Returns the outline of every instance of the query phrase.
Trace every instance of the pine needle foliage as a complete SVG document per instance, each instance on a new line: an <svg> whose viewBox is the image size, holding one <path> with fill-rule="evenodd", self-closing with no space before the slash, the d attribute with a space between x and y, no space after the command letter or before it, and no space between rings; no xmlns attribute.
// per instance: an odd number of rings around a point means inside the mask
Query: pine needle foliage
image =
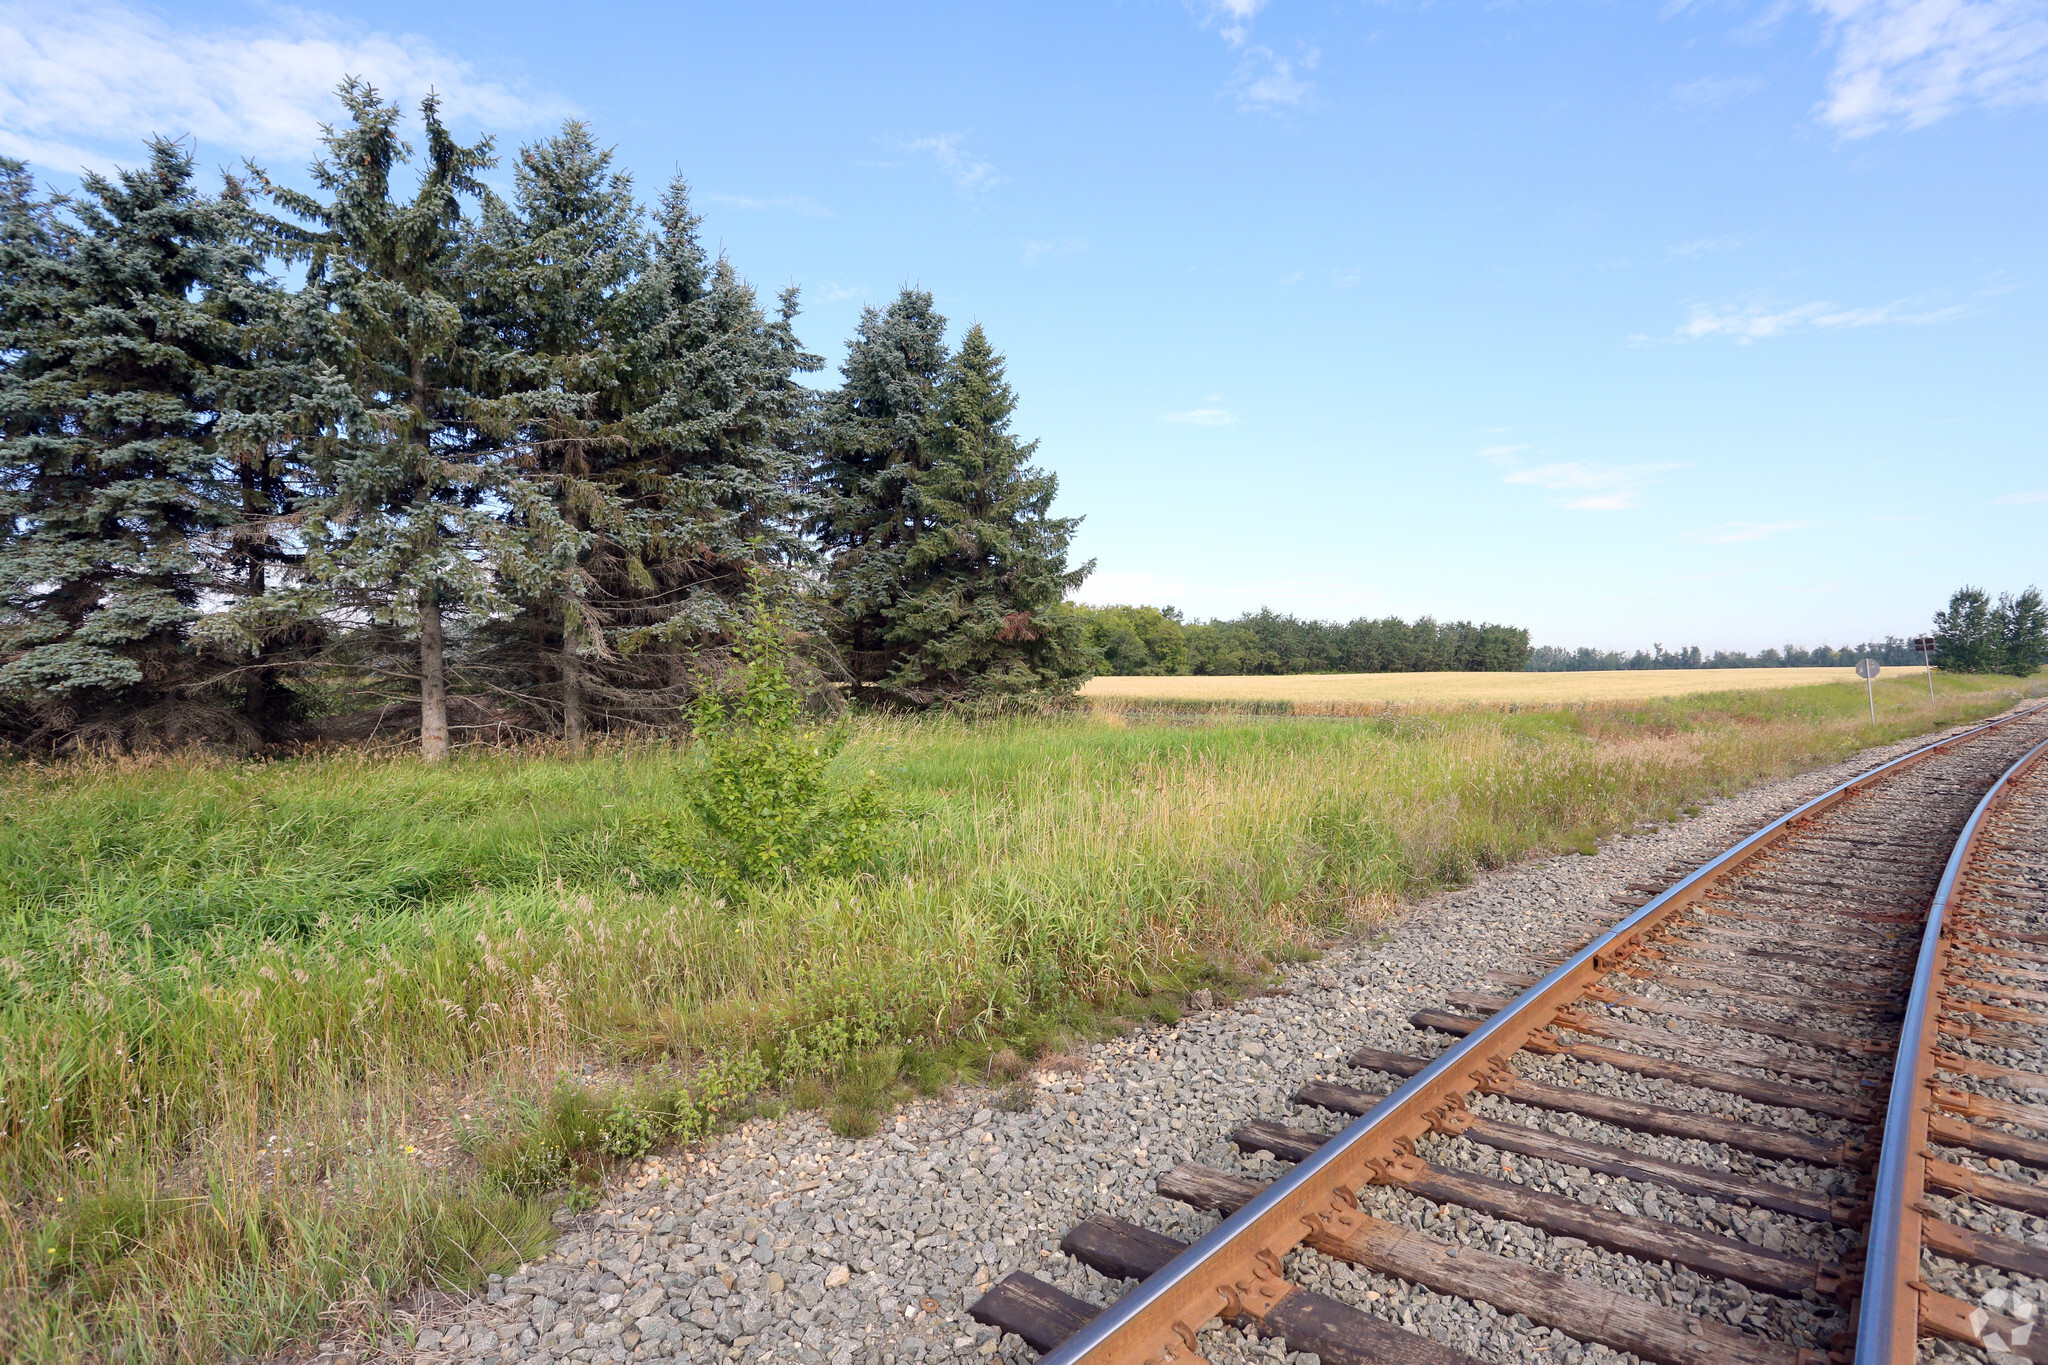
<svg viewBox="0 0 2048 1365"><path fill-rule="evenodd" d="M1080 519L1050 516L1057 478L1029 464L1037 443L1021 441L1009 428L1017 399L981 326L971 326L956 354L945 348L945 323L926 292L906 288L886 311L867 310L843 368L845 385L826 402L818 480L829 502L814 526L829 555L828 591L856 691L870 701L903 708L1070 695L1093 669L1082 618L1063 603L1094 566L1068 567L1067 549Z"/></svg>
<svg viewBox="0 0 2048 1365"><path fill-rule="evenodd" d="M631 188L584 126L572 121L555 137L521 150L513 205L487 205L482 237L496 291L486 311L507 352L522 453L508 496L519 532L546 545L546 576L523 591L518 612L493 633L497 651L527 692L553 693L572 746L590 729L658 724L687 701L701 652L730 640L752 572L799 561L796 451L810 399L793 377L820 364L794 337L795 292L771 318L727 261L707 256L683 181L668 186L651 227Z"/></svg>
<svg viewBox="0 0 2048 1365"><path fill-rule="evenodd" d="M496 340L478 326L471 296L478 283L465 272L464 200L482 196L478 174L493 164L489 139L464 147L447 131L432 95L420 105L428 144L422 174L410 199L393 198L392 176L413 154L398 132L400 110L369 85L351 77L338 90L352 123L324 131L325 154L311 170L321 197L279 189L279 205L317 228L303 235L301 248L309 260L306 300L330 317L330 358L357 398L357 409L325 445L328 497L306 524L312 550L306 568L334 605L359 610L417 641L422 754L431 761L447 756L445 614L463 609L485 614L504 606L503 586L537 576L535 546L505 530L487 496L499 482L507 438Z"/></svg>
<svg viewBox="0 0 2048 1365"><path fill-rule="evenodd" d="M22 162L0 160L0 478L0 682L51 722L76 724L147 711L196 674L186 639L210 586L209 540L238 516L229 484L219 477L220 437L235 372L244 365L233 320L218 307L222 294L260 273L260 258L246 246L247 216L236 185L217 197L196 190L192 157L180 143L156 139L147 166L108 176L87 174L78 200L38 199Z"/></svg>

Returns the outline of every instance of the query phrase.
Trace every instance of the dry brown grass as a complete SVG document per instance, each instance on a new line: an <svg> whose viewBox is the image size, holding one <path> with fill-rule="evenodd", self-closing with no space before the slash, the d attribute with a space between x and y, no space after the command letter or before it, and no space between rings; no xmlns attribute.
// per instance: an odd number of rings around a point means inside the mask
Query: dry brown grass
<svg viewBox="0 0 2048 1365"><path fill-rule="evenodd" d="M1620 701L1719 692L1785 688L1832 682L1859 684L1849 668L1758 668L1535 673L1463 672L1206 677L1097 677L1085 685L1081 695L1091 698L1137 698L1212 702L1222 700L1314 702L1384 701L1427 704L1488 703L1552 704L1582 701ZM1882 679L1901 679L1920 673L1919 668L1885 668Z"/></svg>

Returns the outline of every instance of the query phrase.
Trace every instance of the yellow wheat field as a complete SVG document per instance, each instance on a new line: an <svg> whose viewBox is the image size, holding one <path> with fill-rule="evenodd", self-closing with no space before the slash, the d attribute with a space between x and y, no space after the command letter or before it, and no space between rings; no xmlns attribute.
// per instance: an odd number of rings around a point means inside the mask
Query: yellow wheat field
<svg viewBox="0 0 2048 1365"><path fill-rule="evenodd" d="M1092 698L1135 698L1199 701L1289 701L1298 703L1394 701L1428 703L1549 703L1637 699L1720 691L1784 688L1827 682L1858 682L1849 667L1805 668L1696 669L1521 673L1455 672L1208 677L1098 677L1085 684L1081 695ZM1919 675L1918 667L1887 667L1881 677L1887 681Z"/></svg>

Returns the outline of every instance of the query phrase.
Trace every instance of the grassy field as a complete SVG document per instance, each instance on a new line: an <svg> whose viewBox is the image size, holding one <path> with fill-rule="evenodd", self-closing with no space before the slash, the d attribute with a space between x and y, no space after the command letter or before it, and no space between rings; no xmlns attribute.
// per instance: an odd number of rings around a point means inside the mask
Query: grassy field
<svg viewBox="0 0 2048 1365"><path fill-rule="evenodd" d="M1341 724L1243 718L1188 728L1117 715L969 723L945 719L863 721L841 767L883 774L899 835L859 873L763 887L711 885L693 858L697 753L663 746L601 751L588 758L480 751L445 769L346 755L257 764L192 759L0 769L0 1353L10 1360L215 1360L263 1353L344 1322L374 1325L421 1279L460 1284L546 1244L546 1209L654 1138L685 1136L755 1100L826 1105L852 1131L905 1088L1001 1074L1108 1015L1169 1017L1188 984L1231 981L1391 911L1401 899L1544 850L1569 848L1875 743L1999 710L2041 681L1943 678L1933 707L1916 679L1879 684L1880 722L1866 721L1862 689L1823 686L1569 707L1419 709Z"/></svg>
<svg viewBox="0 0 2048 1365"><path fill-rule="evenodd" d="M1285 701L1301 704L1376 702L1420 703L1424 705L1522 703L1615 702L1719 692L1791 688L1837 681L1862 686L1848 668L1760 668L1756 669L1640 670L1529 673L1465 672L1209 677L1099 677L1084 685L1083 696L1093 699L1134 698L1193 701ZM1925 679L1920 668L1885 668L1880 680Z"/></svg>

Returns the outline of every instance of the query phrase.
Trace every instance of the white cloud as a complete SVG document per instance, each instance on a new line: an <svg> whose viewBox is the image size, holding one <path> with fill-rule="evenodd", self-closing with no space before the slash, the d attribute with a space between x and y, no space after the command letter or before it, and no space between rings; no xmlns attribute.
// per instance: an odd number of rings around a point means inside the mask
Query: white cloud
<svg viewBox="0 0 2048 1365"><path fill-rule="evenodd" d="M1670 93L1671 101L1680 108L1701 111L1712 109L1734 102L1762 90L1766 84L1762 79L1754 76L1700 78L1674 86Z"/></svg>
<svg viewBox="0 0 2048 1365"><path fill-rule="evenodd" d="M1859 137L1892 127L1918 128L1929 125L1968 105L2003 106L2048 102L2048 0L1809 0L1826 20L1837 51L1820 115L1847 137Z"/></svg>
<svg viewBox="0 0 2048 1365"><path fill-rule="evenodd" d="M1656 475L1683 467L1677 463L1643 463L1613 466L1570 461L1512 471L1502 477L1505 483L1534 487L1568 495L1556 503L1566 510L1595 511L1621 511L1636 508Z"/></svg>
<svg viewBox="0 0 2048 1365"><path fill-rule="evenodd" d="M1501 444L1481 448L1478 453L1481 458L1498 466L1511 466L1517 464L1519 454L1532 448L1524 444Z"/></svg>
<svg viewBox="0 0 2048 1365"><path fill-rule="evenodd" d="M965 134L947 133L913 140L901 144L901 150L928 155L953 182L958 192L970 197L981 194L1005 182L993 165L968 152L965 146Z"/></svg>
<svg viewBox="0 0 2048 1365"><path fill-rule="evenodd" d="M1266 46L1252 46L1244 51L1235 71L1225 87L1225 92L1235 98L1240 112L1271 112L1302 107L1313 93L1313 85L1301 74L1315 69L1320 59L1320 51L1309 47L1293 58L1282 57Z"/></svg>
<svg viewBox="0 0 2048 1365"><path fill-rule="evenodd" d="M21 4L0 2L0 53L5 53L5 78L0 83L0 150L59 170L137 162L146 135L192 136L208 157L300 157L317 151L320 121L333 121L340 111L332 90L345 75L361 76L390 97L411 105L431 89L443 97L444 116L460 124L508 130L549 122L571 111L561 97L482 79L471 64L424 37L367 30L351 20L310 10L275 10L254 27L209 27L110 0L80 4Z"/></svg>
<svg viewBox="0 0 2048 1365"><path fill-rule="evenodd" d="M1785 521L1766 523L1734 521L1685 533L1686 538L1708 544L1729 544L1761 540L1773 535L1809 527L1813 524L1806 521Z"/></svg>
<svg viewBox="0 0 2048 1365"><path fill-rule="evenodd" d="M827 283L816 297L818 302L828 304L864 298L868 291L864 285L845 286L834 283Z"/></svg>
<svg viewBox="0 0 2048 1365"><path fill-rule="evenodd" d="M703 196L704 202L722 207L746 211L778 211L795 213L804 216L831 218L837 216L832 211L808 197L798 196L759 197L733 194L710 194Z"/></svg>
<svg viewBox="0 0 2048 1365"><path fill-rule="evenodd" d="M1213 407L1204 407L1181 412L1161 414L1159 420L1171 423L1214 428L1233 426L1239 421L1235 414L1225 409Z"/></svg>
<svg viewBox="0 0 2048 1365"><path fill-rule="evenodd" d="M2002 495L1994 500L1998 505L2022 505L2048 502L2048 490L2029 490Z"/></svg>
<svg viewBox="0 0 2048 1365"><path fill-rule="evenodd" d="M1204 24L1215 23L1220 25L1219 33L1233 48L1242 46L1249 40L1251 20L1267 5L1268 0L1206 0L1204 7Z"/></svg>
<svg viewBox="0 0 2048 1365"><path fill-rule="evenodd" d="M1805 330L1829 330L1893 324L1922 325L1950 320L1969 311L1967 304L1915 311L1902 301L1873 307L1843 308L1825 301L1786 307L1765 304L1706 306L1695 307L1690 319L1675 330L1680 340L1699 340L1725 336L1743 344Z"/></svg>
<svg viewBox="0 0 2048 1365"><path fill-rule="evenodd" d="M1739 248L1747 242L1745 238L1726 237L1722 238L1704 238L1667 247L1667 256L1675 258L1693 258Z"/></svg>
<svg viewBox="0 0 2048 1365"><path fill-rule="evenodd" d="M1037 265L1041 260L1066 258L1088 251L1087 241L1077 238L1046 240L1028 240L1023 243L1022 262L1027 266Z"/></svg>

